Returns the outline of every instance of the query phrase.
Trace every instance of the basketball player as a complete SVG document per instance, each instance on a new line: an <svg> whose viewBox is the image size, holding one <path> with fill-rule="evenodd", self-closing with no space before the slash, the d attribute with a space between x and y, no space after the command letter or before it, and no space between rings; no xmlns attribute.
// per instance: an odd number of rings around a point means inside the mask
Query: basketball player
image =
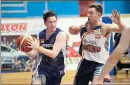
<svg viewBox="0 0 130 85"><path fill-rule="evenodd" d="M39 43L36 39L32 40L28 40L30 41L28 42L31 46L28 47L35 49L31 52L27 53L29 55L33 57L37 56L35 51L37 51L41 56L40 55L40 60L37 66L36 73L33 78L32 83L33 85L37 84L52 85L60 85L61 81L62 78L65 73L64 72L65 64L64 60L65 61L66 48L67 36L65 32L64 32L60 29L56 27L57 23L57 17L56 13L52 10L50 10L43 14L44 23L47 28L39 33L39 37L40 45Z"/></svg>
<svg viewBox="0 0 130 85"><path fill-rule="evenodd" d="M108 50L107 52L104 45L107 39L106 35L107 35L111 32L122 32L124 29L124 24L121 22L120 15L116 10L113 10L112 14L114 15L111 17L112 21L116 24L106 24L100 21L100 19L103 13L103 9L102 5L101 5L97 3L94 3L90 5L88 9L88 22L90 25L90 29L84 30L83 29L79 29L79 27L71 26L69 29L70 34L78 34L79 32L83 32L82 38L81 41L83 46L82 47L82 51L83 49L82 55L84 58L83 60L82 58L80 65L79 65L77 73L75 77L74 85L88 85L89 81L91 80L94 85L95 82L99 75L101 70L109 56Z"/></svg>
<svg viewBox="0 0 130 85"><path fill-rule="evenodd" d="M108 59L101 72L95 83L96 84L102 84L103 79L105 75L109 73L112 69L118 62L121 57L121 55L127 51L128 48L129 50L130 44L130 36L129 35L130 31L130 27L126 29L125 29L122 34L121 39L119 43L111 55Z"/></svg>
<svg viewBox="0 0 130 85"><path fill-rule="evenodd" d="M82 25L78 28L81 29L80 35L81 39L83 34L85 32L89 29L90 29L90 25L89 22L86 22L84 27L84 25ZM109 74L105 76L104 81L105 82L110 82L110 78ZM82 42L79 49L79 53L82 57ZM104 36L108 39L110 38L110 33L108 33ZM86 31L82 31L85 30L86 30ZM106 46L106 44L104 45ZM107 46L108 46L108 45L107 44ZM106 48L107 47L105 47L105 48Z"/></svg>

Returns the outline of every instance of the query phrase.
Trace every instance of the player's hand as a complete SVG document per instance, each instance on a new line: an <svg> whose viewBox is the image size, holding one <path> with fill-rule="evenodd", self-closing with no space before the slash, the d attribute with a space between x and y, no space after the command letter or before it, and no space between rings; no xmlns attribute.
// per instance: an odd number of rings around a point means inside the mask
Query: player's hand
<svg viewBox="0 0 130 85"><path fill-rule="evenodd" d="M121 22L120 14L117 10L113 10L112 13L112 14L111 18L114 23L119 25Z"/></svg>
<svg viewBox="0 0 130 85"><path fill-rule="evenodd" d="M79 28L76 26L70 26L69 29L69 33L73 35L75 35L79 34Z"/></svg>
<svg viewBox="0 0 130 85"><path fill-rule="evenodd" d="M40 45L39 41L35 38L31 39L30 40L29 38L28 43L30 46L27 47L34 49L37 49Z"/></svg>

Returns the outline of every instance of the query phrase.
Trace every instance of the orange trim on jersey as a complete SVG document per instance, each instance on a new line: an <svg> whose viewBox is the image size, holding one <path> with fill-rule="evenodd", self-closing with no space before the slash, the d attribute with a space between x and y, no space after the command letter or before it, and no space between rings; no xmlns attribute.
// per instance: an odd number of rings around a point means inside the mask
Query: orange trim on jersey
<svg viewBox="0 0 130 85"><path fill-rule="evenodd" d="M88 32L86 32L82 35L81 42L81 44L85 36L87 36Z"/></svg>

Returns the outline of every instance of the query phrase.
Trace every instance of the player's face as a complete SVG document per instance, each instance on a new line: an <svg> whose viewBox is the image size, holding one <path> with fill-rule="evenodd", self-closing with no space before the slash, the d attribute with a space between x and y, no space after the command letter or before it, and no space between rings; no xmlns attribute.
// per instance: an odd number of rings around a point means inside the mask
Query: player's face
<svg viewBox="0 0 130 85"><path fill-rule="evenodd" d="M92 23L99 20L101 16L100 17L101 14L95 10L97 9L95 8L88 8L88 20L91 24Z"/></svg>
<svg viewBox="0 0 130 85"><path fill-rule="evenodd" d="M45 26L46 24L47 29L52 29L52 30L56 28L57 22L57 18L55 16L49 17L48 17L45 23L44 21Z"/></svg>

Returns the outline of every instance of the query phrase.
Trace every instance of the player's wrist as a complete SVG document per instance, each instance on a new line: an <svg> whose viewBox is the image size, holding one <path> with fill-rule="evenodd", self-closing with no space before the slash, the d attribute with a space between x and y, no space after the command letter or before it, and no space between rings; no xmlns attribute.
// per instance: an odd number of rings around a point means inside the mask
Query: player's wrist
<svg viewBox="0 0 130 85"><path fill-rule="evenodd" d="M40 46L39 45L34 48L37 50L39 50Z"/></svg>
<svg viewBox="0 0 130 85"><path fill-rule="evenodd" d="M119 23L118 21L118 25L121 26L122 24L121 20Z"/></svg>
<svg viewBox="0 0 130 85"><path fill-rule="evenodd" d="M123 27L125 25L120 21L118 24L119 27Z"/></svg>
<svg viewBox="0 0 130 85"><path fill-rule="evenodd" d="M123 22L122 24L121 20L118 24L119 28L123 29L122 30L122 32L124 28L125 30L125 26Z"/></svg>

